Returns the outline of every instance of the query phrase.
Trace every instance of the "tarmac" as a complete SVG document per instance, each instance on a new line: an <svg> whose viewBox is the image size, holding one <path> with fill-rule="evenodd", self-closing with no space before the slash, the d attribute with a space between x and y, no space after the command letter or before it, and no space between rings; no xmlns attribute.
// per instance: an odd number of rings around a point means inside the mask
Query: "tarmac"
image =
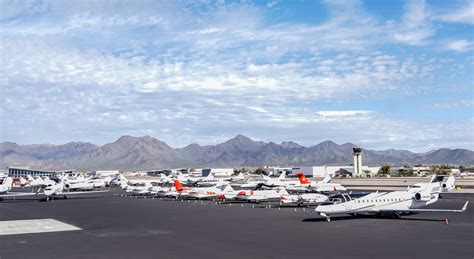
<svg viewBox="0 0 474 259"><path fill-rule="evenodd" d="M52 219L78 230L70 231L7 235L0 235L0 259L19 258L326 258L474 258L474 195L446 195L430 208L460 209L467 199L471 202L465 213L428 213L405 216L400 219L343 216L331 218L331 223L315 214L314 208L279 207L277 203L268 204L232 203L217 203L210 201L180 201L114 196L114 191L106 194L90 194L67 199L42 202L32 198L0 201L0 221L19 220Z"/></svg>

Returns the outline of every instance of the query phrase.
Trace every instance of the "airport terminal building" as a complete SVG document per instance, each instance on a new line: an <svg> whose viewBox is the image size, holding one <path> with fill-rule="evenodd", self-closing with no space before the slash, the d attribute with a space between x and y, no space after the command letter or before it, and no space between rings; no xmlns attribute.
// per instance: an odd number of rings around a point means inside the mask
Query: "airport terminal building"
<svg viewBox="0 0 474 259"><path fill-rule="evenodd" d="M51 177L55 176L59 174L71 174L74 172L71 170L58 171L54 171L35 169L31 169L28 167L8 167L8 176L15 177L25 177L29 175L34 177L39 176L43 177L48 176L46 177Z"/></svg>

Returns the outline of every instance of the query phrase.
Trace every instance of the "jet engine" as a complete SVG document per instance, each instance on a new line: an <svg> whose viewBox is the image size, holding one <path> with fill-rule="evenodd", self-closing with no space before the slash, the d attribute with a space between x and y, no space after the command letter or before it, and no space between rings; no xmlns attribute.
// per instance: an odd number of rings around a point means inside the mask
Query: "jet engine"
<svg viewBox="0 0 474 259"><path fill-rule="evenodd" d="M413 199L417 201L429 201L431 198L431 196L429 192L418 192L413 195Z"/></svg>

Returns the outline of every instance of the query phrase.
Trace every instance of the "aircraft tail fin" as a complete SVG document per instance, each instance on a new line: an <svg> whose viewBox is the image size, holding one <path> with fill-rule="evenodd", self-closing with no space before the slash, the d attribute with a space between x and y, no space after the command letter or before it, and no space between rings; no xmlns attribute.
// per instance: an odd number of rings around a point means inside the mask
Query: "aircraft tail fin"
<svg viewBox="0 0 474 259"><path fill-rule="evenodd" d="M2 185L8 187L6 188L11 188L13 184L13 179L12 177L8 177L3 181Z"/></svg>
<svg viewBox="0 0 474 259"><path fill-rule="evenodd" d="M280 180L284 180L286 176L286 171L284 171L280 174L279 179Z"/></svg>
<svg viewBox="0 0 474 259"><path fill-rule="evenodd" d="M303 184L308 184L310 183L306 177L303 173L298 173L297 175L299 178L300 183Z"/></svg>
<svg viewBox="0 0 474 259"><path fill-rule="evenodd" d="M332 178L330 174L326 175L324 179L321 181L324 183L330 183Z"/></svg>
<svg viewBox="0 0 474 259"><path fill-rule="evenodd" d="M174 181L174 185L177 191L180 191L184 189L184 188L181 183L178 179L175 179Z"/></svg>

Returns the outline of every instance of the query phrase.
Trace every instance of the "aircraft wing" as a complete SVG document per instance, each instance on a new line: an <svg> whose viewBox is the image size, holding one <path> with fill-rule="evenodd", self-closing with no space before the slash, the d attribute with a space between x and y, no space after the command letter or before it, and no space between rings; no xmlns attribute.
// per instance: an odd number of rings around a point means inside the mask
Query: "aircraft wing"
<svg viewBox="0 0 474 259"><path fill-rule="evenodd" d="M108 190L101 190L99 191L82 191L66 192L61 192L61 194L71 195L80 194L95 193L104 193L110 191Z"/></svg>
<svg viewBox="0 0 474 259"><path fill-rule="evenodd" d="M464 212L467 208L469 201L466 201L462 209L458 210L440 209L414 209L388 210L379 210L382 212Z"/></svg>
<svg viewBox="0 0 474 259"><path fill-rule="evenodd" d="M31 192L9 192L5 194L0 194L0 197L11 197L28 196L33 196L38 194L39 193Z"/></svg>

